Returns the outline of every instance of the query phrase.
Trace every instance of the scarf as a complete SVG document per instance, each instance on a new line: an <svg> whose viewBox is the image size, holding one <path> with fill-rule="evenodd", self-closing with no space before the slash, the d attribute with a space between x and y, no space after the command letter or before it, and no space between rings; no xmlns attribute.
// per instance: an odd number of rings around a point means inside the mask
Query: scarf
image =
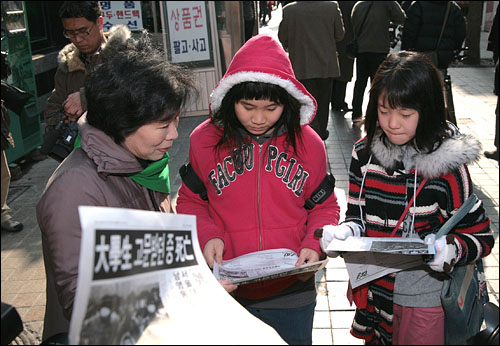
<svg viewBox="0 0 500 346"><path fill-rule="evenodd" d="M143 171L127 175L130 177L130 178L140 185L152 190L164 193L170 193L169 167L168 165L169 159L169 155L167 151L162 159L153 162L146 167ZM79 132L77 138L75 139L74 148L81 147L81 137Z"/></svg>

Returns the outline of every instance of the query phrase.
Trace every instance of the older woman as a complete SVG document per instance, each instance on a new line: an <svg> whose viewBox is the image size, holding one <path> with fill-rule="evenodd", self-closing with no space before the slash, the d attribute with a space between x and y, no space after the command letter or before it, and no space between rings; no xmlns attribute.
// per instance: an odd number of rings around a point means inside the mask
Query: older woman
<svg viewBox="0 0 500 346"><path fill-rule="evenodd" d="M81 137L81 146L73 151L54 172L37 207L37 218L41 231L47 282L46 311L44 323L43 340L47 342L66 341L77 284L81 234L78 205L117 207L168 212L172 211L169 198L168 151L178 136L177 129L180 114L185 102L194 91L194 81L186 71L168 63L163 55L154 49L146 37L136 40L129 40L126 49L113 53L88 76L85 85L88 107L88 112L79 119L79 129Z"/></svg>

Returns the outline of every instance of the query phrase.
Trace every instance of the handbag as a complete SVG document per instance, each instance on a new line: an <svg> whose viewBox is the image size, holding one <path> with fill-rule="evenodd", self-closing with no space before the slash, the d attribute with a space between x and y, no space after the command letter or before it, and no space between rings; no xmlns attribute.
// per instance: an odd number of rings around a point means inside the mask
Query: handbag
<svg viewBox="0 0 500 346"><path fill-rule="evenodd" d="M424 51L420 53L424 54L428 58L435 67L438 67L439 60L438 59L438 48L443 35L449 14L450 8L450 2L448 2L448 3L444 20L442 26L439 38L435 49L430 51Z"/></svg>
<svg viewBox="0 0 500 346"><path fill-rule="evenodd" d="M445 344L452 345L466 345L468 339L473 338L480 330L484 317L484 305L489 301L482 260L481 258L477 262L462 266L455 266L452 272L448 273L448 277L444 282L440 297L445 316ZM456 224L459 220L465 216L478 200L477 196L473 193L456 212L440 229L436 236L436 239L448 233Z"/></svg>
<svg viewBox="0 0 500 346"><path fill-rule="evenodd" d="M346 45L346 53L347 57L351 59L355 59L358 55L358 45L355 32L353 30L353 36L354 36L353 40ZM369 6L366 12L360 27L360 34L368 14L373 4L373 0Z"/></svg>

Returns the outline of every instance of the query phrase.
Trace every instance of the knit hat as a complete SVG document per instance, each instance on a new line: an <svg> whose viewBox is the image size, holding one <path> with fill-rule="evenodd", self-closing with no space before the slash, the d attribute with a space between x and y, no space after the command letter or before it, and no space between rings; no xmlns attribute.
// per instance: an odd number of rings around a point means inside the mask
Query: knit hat
<svg viewBox="0 0 500 346"><path fill-rule="evenodd" d="M279 43L269 35L261 34L253 37L244 44L238 51L233 58L224 76L211 93L211 98L209 108L211 114L215 113L220 107L223 99L230 89L234 86L243 82L262 82L277 85L284 89L301 104L300 111L300 125L306 125L310 123L316 112L317 107L315 99L295 77L291 63L286 53Z"/></svg>

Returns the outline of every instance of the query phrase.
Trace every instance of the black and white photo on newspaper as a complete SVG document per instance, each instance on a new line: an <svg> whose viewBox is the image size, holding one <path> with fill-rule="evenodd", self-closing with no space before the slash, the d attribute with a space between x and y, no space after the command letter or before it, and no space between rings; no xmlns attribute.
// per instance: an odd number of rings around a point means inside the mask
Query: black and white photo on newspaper
<svg viewBox="0 0 500 346"><path fill-rule="evenodd" d="M326 253L330 255L342 254L349 277L350 283L352 288L356 287L391 273L419 266L423 264L422 255L430 255L435 253L435 249L433 245L424 243L420 238L395 238L384 237L380 238L376 237L349 237L345 240L339 240L335 239L327 246Z"/></svg>
<svg viewBox="0 0 500 346"><path fill-rule="evenodd" d="M215 278L206 264L198 244L195 216L118 208L88 207L81 206L79 210L82 232L78 285L70 327L70 344L282 344L286 344L275 330L252 315L229 295Z"/></svg>

